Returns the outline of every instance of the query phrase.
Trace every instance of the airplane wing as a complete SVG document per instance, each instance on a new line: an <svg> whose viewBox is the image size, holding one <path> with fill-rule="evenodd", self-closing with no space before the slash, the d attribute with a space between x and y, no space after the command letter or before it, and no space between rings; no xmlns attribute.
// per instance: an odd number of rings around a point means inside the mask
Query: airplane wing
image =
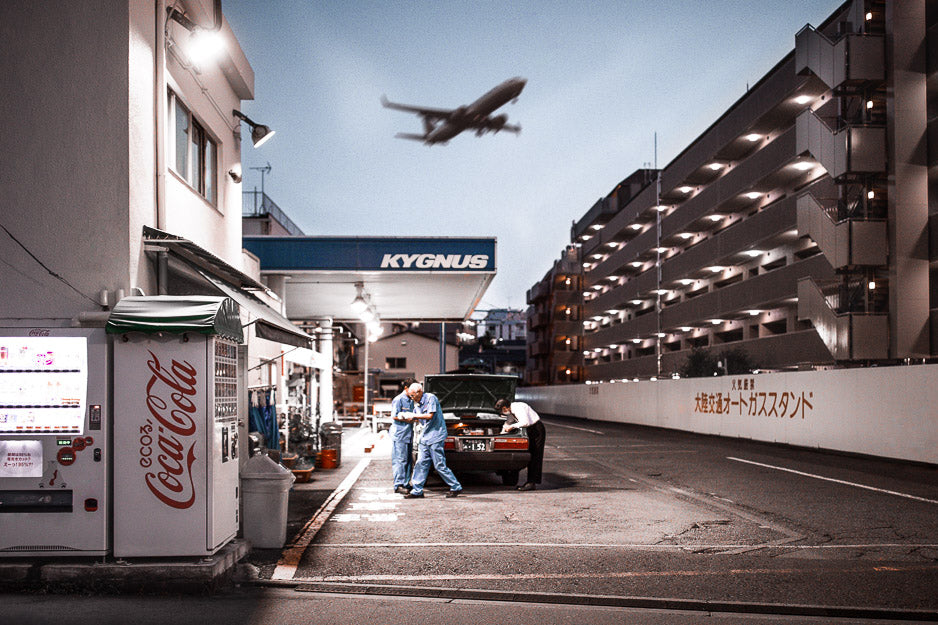
<svg viewBox="0 0 938 625"><path fill-rule="evenodd" d="M397 138L413 140L424 142L426 141L426 136L424 135L409 133L399 133L395 134L396 139Z"/></svg>
<svg viewBox="0 0 938 625"><path fill-rule="evenodd" d="M419 107L401 104L389 101L383 94L381 100L383 107L417 114L428 120L435 121L448 119L453 112L453 109L440 109L423 107Z"/></svg>

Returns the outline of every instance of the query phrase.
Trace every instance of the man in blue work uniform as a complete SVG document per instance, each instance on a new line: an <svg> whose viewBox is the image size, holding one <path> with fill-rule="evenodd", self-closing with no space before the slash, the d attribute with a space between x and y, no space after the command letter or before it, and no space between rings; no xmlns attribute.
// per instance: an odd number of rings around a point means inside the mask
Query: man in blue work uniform
<svg viewBox="0 0 938 625"><path fill-rule="evenodd" d="M417 381L413 378L406 378L403 382L403 391L392 400L390 436L392 441L392 452L391 457L394 492L405 495L410 492L409 484L413 466L413 421L403 415L412 413L414 408L413 403L407 393L408 387Z"/></svg>
<svg viewBox="0 0 938 625"><path fill-rule="evenodd" d="M462 490L462 486L452 472L446 465L444 451L444 444L447 434L445 422L438 398L431 393L424 393L422 385L414 382L406 391L414 404L415 419L427 420L418 442L418 454L412 477L412 491L404 497L409 498L423 498L424 485L428 476L431 464L442 479L450 488L447 497L457 497Z"/></svg>

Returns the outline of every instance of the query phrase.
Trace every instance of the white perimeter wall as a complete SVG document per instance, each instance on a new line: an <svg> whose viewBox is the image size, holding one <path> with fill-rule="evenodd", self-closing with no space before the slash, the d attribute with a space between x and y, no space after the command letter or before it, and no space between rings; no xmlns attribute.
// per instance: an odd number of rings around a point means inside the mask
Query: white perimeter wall
<svg viewBox="0 0 938 625"><path fill-rule="evenodd" d="M520 388L516 396L542 413L676 429L694 432L842 451L938 464L938 365L912 366L769 374L624 383Z"/></svg>

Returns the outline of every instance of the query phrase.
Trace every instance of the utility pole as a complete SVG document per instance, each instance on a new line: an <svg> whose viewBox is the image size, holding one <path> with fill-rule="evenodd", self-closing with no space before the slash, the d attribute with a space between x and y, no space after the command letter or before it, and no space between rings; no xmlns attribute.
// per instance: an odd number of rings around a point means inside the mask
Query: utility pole
<svg viewBox="0 0 938 625"><path fill-rule="evenodd" d="M660 203L661 187L661 176L658 168L657 149L657 133L654 132L654 167L656 174L656 197L655 202L656 224L656 338L656 376L660 378L662 369L661 317L662 305L661 286L662 282L661 225L662 220Z"/></svg>

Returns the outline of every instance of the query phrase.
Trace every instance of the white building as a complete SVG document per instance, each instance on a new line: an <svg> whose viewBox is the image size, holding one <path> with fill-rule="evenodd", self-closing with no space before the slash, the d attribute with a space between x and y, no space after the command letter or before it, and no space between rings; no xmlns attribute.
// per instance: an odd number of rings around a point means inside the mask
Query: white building
<svg viewBox="0 0 938 625"><path fill-rule="evenodd" d="M279 386L283 398L282 366L261 364L307 339L282 317L281 298L261 283L258 260L242 250L241 136L257 126L238 117L242 101L254 99L254 73L230 27L211 0L39 2L12 0L0 4L4 33L0 41L0 112L13 123L0 135L2 208L0 212L0 317L6 325L70 325L80 318L102 317L122 297L133 294L224 294L240 303L247 344L244 370L251 372L248 384ZM193 46L196 34L215 34L224 45L213 59L198 61ZM331 378L323 401L331 408Z"/></svg>

